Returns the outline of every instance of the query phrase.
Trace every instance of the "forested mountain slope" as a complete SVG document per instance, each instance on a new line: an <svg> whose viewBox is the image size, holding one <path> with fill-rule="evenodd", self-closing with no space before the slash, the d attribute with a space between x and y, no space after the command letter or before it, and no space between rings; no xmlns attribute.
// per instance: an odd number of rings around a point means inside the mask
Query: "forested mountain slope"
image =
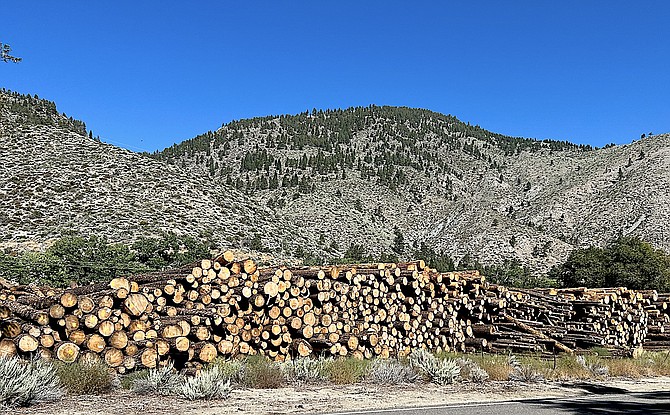
<svg viewBox="0 0 670 415"><path fill-rule="evenodd" d="M670 216L668 187L670 182L669 135L652 136L628 145L596 149L564 142L531 140L500 135L460 122L457 118L419 109L375 106L343 110L307 112L293 116L266 117L234 122L155 154L158 159L191 170L193 174L244 192L259 204L270 207L290 223L299 223L305 234L316 244L319 256L341 255L353 240L373 253L389 252L398 228L406 243L403 255L409 255L423 243L458 260L467 254L483 263L500 263L506 259L516 259L538 270L546 270L576 246L603 243L620 233L633 233L667 249L664 233Z"/></svg>
<svg viewBox="0 0 670 415"><path fill-rule="evenodd" d="M523 139L492 133L449 116L419 109L373 106L240 120L151 155L135 153L96 141L86 134L85 124L59 113L52 102L3 90L0 94L0 244L36 247L68 230L103 235L114 241L128 241L165 230L210 238L221 246L254 248L285 257L295 256L327 259L341 257L351 250L373 254L391 253L410 258L422 247L441 252L461 262L495 264L514 259L538 271L546 271L577 246L605 243L619 233L637 235L669 251L670 197L670 135L651 136L627 145L596 149L564 142Z"/></svg>

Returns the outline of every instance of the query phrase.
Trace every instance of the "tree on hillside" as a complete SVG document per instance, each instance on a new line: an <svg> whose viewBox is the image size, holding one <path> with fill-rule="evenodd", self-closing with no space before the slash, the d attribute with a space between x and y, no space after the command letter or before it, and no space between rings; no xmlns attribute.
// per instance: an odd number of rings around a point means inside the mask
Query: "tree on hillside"
<svg viewBox="0 0 670 415"><path fill-rule="evenodd" d="M637 237L625 237L621 236L604 248L592 247L576 250L571 253L565 263L552 269L549 275L554 278L564 287L575 287L579 286L594 287L610 287L623 286L633 289L653 289L667 291L670 287L670 256L660 249L656 249L648 243Z"/></svg>
<svg viewBox="0 0 670 415"><path fill-rule="evenodd" d="M395 235L391 249L392 249L393 253L400 257L404 254L405 248L404 236L398 227L394 227L394 235Z"/></svg>
<svg viewBox="0 0 670 415"><path fill-rule="evenodd" d="M11 53L11 48L10 44L0 43L0 60L4 61L5 62L12 62L17 63L23 60L21 59L23 58L12 56Z"/></svg>

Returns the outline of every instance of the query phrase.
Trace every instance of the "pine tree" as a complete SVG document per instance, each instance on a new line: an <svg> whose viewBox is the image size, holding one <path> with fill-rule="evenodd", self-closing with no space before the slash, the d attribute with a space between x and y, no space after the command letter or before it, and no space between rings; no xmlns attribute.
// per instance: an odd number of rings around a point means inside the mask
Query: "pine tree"
<svg viewBox="0 0 670 415"><path fill-rule="evenodd" d="M11 46L8 44L0 43L0 59L4 62L12 62L17 63L22 61L22 58L13 56L11 54Z"/></svg>

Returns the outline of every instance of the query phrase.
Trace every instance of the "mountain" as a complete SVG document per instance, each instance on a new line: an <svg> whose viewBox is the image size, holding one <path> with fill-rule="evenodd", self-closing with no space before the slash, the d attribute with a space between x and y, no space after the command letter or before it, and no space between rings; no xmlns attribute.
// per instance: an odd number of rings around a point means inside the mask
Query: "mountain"
<svg viewBox="0 0 670 415"><path fill-rule="evenodd" d="M626 145L599 149L557 141L541 141L499 135L460 121L454 117L420 109L373 106L343 110L307 112L293 116L274 116L234 122L154 154L156 158L189 170L195 175L243 191L260 205L269 206L289 223L298 223L319 256L341 256L352 241L377 254L390 251L397 229L406 242L405 256L410 255L422 244L461 260L466 255L481 262L497 264L513 258L541 272L565 258L574 247L604 243L621 233L634 233L667 250L670 245L664 236L669 223L670 135L655 136Z"/></svg>
<svg viewBox="0 0 670 415"><path fill-rule="evenodd" d="M210 237L223 246L254 248L283 256L341 257L352 246L373 254L401 251L400 257L410 257L423 245L461 261L497 264L513 258L541 273L565 258L574 247L604 243L620 233L637 235L669 251L666 235L670 222L670 135L657 135L625 145L599 149L556 141L543 141L499 135L463 122L454 117L420 109L375 106L311 112L290 116L273 116L237 121L151 155L134 153L88 138L84 124L58 113L52 102L5 91L0 92L0 240L7 246L21 245L37 247L68 229L108 236L111 241L125 241L166 230Z"/></svg>
<svg viewBox="0 0 670 415"><path fill-rule="evenodd" d="M141 236L155 235L164 230L228 242L250 234L252 229L263 228L274 234L281 234L270 213L250 202L247 197L236 190L212 185L209 177L198 177L180 168L149 157L94 140L86 135L85 124L58 113L53 103L34 97L3 91L0 95L0 243L7 248L19 246L35 249L71 230L84 234L98 234L116 242L131 241Z"/></svg>

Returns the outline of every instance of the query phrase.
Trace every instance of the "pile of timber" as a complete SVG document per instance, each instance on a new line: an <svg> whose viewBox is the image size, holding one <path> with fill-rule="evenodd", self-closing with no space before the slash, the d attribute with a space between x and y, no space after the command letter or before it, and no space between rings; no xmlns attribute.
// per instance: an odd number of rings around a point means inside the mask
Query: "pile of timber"
<svg viewBox="0 0 670 415"><path fill-rule="evenodd" d="M647 334L644 340L644 350L670 350L670 294L666 293L660 294L655 291L639 291L642 295L644 307L647 313Z"/></svg>
<svg viewBox="0 0 670 415"><path fill-rule="evenodd" d="M47 287L0 285L0 355L39 355L68 362L90 355L98 356L121 373L140 367L152 367L169 360L179 367L197 368L219 357L262 354L276 360L313 355L350 356L361 358L405 356L418 347L438 351L544 352L551 353L601 346L624 351L637 347L651 336L663 332L668 317L664 310L654 313L666 297L654 293L619 289L519 290L488 283L477 271L440 273L426 267L423 261L329 266L258 268L253 260L236 260L229 250L220 257L175 270L122 278L103 283L59 290Z"/></svg>
<svg viewBox="0 0 670 415"><path fill-rule="evenodd" d="M640 293L623 288L587 289L582 287L566 289L534 289L530 290L514 289L508 291L508 305L503 316L497 316L494 326L503 333L491 342L492 351L500 351L509 349L533 352L569 352L597 347L603 347L613 350L629 352L642 345L646 337L648 328L647 303Z"/></svg>

